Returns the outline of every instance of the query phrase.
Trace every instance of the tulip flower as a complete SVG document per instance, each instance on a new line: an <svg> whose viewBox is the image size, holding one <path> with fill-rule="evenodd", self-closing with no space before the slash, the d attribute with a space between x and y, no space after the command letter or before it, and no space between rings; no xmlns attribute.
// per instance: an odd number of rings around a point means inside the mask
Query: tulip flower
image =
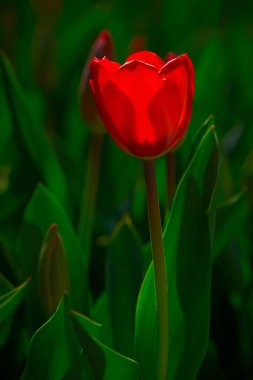
<svg viewBox="0 0 253 380"><path fill-rule="evenodd" d="M155 158L173 150L181 141L185 134L191 118L194 89L194 71L192 63L187 54L180 55L165 62L154 53L147 51L142 51L131 54L123 65L110 60L105 57L101 59L93 58L90 65L91 78L90 83L101 118L104 124L115 143L123 150L129 154L142 158Z"/></svg>
<svg viewBox="0 0 253 380"><path fill-rule="evenodd" d="M194 89L194 71L192 63L187 54L179 55L169 54L165 62L154 53L147 51L140 51L131 54L123 65L110 60L105 57L101 59L93 58L90 64L90 85L103 123L114 141L121 149L127 153L143 159L145 176L152 251L154 269L157 309L158 343L158 355L157 380L166 380L168 375L169 337L169 320L168 285L160 214L157 191L154 159L175 149L184 137L191 118Z"/></svg>

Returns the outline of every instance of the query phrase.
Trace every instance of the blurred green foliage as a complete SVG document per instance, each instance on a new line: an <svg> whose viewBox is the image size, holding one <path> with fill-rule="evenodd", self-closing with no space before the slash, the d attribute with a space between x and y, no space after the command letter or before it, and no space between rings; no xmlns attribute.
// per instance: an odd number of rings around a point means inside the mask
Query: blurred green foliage
<svg viewBox="0 0 253 380"><path fill-rule="evenodd" d="M176 153L177 189L170 212L166 212L165 157L156 162L161 211L165 224L164 234L171 308L171 355L170 380L212 379L245 380L253 378L253 250L252 246L253 206L253 2L217 0L208 3L198 0L139 1L47 0L2 0L0 4L0 194L0 379L7 379L108 379L138 379L140 372L145 380L154 379L156 344L155 302L143 173L140 162L120 151L106 135L104 140L94 221L91 238L91 260L89 264L84 247L77 237L90 142L92 138L90 130L82 120L79 108L78 87L82 69L94 40L102 29L109 29L114 39L118 58L122 62L135 44L156 52L165 58L169 51L189 53L195 66L196 88L192 119L185 141ZM65 295L55 314L49 319L43 312L38 295L37 268L41 245L47 230L53 223L57 224L65 247L72 287L69 296ZM215 189L219 149L219 181Z"/></svg>

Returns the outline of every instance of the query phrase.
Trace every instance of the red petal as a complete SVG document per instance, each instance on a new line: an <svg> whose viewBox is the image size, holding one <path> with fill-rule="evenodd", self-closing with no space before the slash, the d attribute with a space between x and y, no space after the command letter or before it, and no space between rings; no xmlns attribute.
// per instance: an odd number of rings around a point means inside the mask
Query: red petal
<svg viewBox="0 0 253 380"><path fill-rule="evenodd" d="M96 75L95 73L101 65L107 72L109 74L110 74L116 71L120 66L120 65L118 62L112 61L104 57L101 59L99 59L95 57L95 58L92 59L90 63L91 76Z"/></svg>
<svg viewBox="0 0 253 380"><path fill-rule="evenodd" d="M132 127L134 129L135 118L133 106L127 96L110 81L110 78L114 69L120 67L119 64L111 66L110 61L106 59L100 60L94 59L91 63L91 87L95 96L95 99L100 116L106 128L118 146L129 153L127 148L128 134ZM109 71L108 73L107 67Z"/></svg>
<svg viewBox="0 0 253 380"><path fill-rule="evenodd" d="M158 76L156 68L152 65L145 63L141 61L129 61L123 65L111 75L111 80L127 95L136 106L136 108L143 107L143 105L148 103L157 91L162 85L162 79Z"/></svg>
<svg viewBox="0 0 253 380"><path fill-rule="evenodd" d="M90 75L92 79L90 81L91 87L94 94L97 99L98 104L101 100L102 102L102 95L104 86L110 78L113 72L114 73L120 66L120 64L116 62L111 61L106 58L101 59L93 58L90 63Z"/></svg>
<svg viewBox="0 0 253 380"><path fill-rule="evenodd" d="M178 123L178 132L181 138L187 127L190 121L192 111L192 107L194 92L194 70L193 65L190 59L186 53L173 59L166 63L162 68L159 73L159 75L169 81L174 83L177 87L181 97L182 101L182 106L181 115L180 119Z"/></svg>
<svg viewBox="0 0 253 380"><path fill-rule="evenodd" d="M138 112L135 111L134 106L124 92L119 89L115 84L110 81L108 81L104 89L104 96L105 106L110 114L110 123L106 126L108 131L115 142L120 148L129 154L144 158L154 157L158 156L167 151L170 139L170 135L168 129L168 125L165 126L164 119L160 125L157 113L163 110L159 101L164 100L162 96L157 98L160 108L152 109L150 117L153 117L152 112L154 109L156 119L149 129L149 134L143 132L145 129L145 119L148 119L144 113L142 120L137 118ZM168 96L163 103L167 109ZM174 98L179 99L179 96ZM166 118L169 115L165 114ZM150 126L150 119L148 123ZM180 109L180 106L176 107Z"/></svg>
<svg viewBox="0 0 253 380"><path fill-rule="evenodd" d="M104 91L104 87L109 80L112 72L116 69L115 68L120 66L118 63L112 62L106 59L106 58L101 60L94 58L90 64L90 71L91 77L90 84L100 116L104 123L106 128L108 129L108 125L112 125L112 122L109 115L109 111L105 105L104 101L105 101L103 93Z"/></svg>
<svg viewBox="0 0 253 380"><path fill-rule="evenodd" d="M134 139L136 118L135 117L135 111L130 99L126 95L123 91L121 91L112 81L108 81L104 88L103 96L104 106L108 113L108 117L104 118L103 120L108 131L115 142L120 148L128 153L134 154L129 147Z"/></svg>
<svg viewBox="0 0 253 380"><path fill-rule="evenodd" d="M152 65L158 69L159 70L164 65L164 61L156 54L152 52L144 50L143 51L139 51L130 55L126 60L126 62L132 61L135 60L141 61Z"/></svg>
<svg viewBox="0 0 253 380"><path fill-rule="evenodd" d="M129 144L135 143L135 144L140 145L149 146L155 143L157 133L154 129L149 117L148 111L150 102L163 85L162 77L160 79L154 66L145 63L140 61L130 61L121 66L111 77L110 83L111 82L126 95L133 105L135 112L135 126L128 125L131 130L131 141L129 138ZM106 96L106 91L103 95ZM124 117L127 118L127 113Z"/></svg>
<svg viewBox="0 0 253 380"><path fill-rule="evenodd" d="M149 116L155 131L156 131L156 140L162 142L161 151L157 153L163 153L172 147L174 142L175 138L180 132L178 125L180 119L182 107L182 100L178 88L174 82L166 80L162 88L160 89L152 100L149 107Z"/></svg>
<svg viewBox="0 0 253 380"><path fill-rule="evenodd" d="M182 90L185 85L189 86L191 91L192 97L194 92L194 68L192 62L187 54L184 54L170 60L163 66L159 72L159 75L170 80L173 80Z"/></svg>

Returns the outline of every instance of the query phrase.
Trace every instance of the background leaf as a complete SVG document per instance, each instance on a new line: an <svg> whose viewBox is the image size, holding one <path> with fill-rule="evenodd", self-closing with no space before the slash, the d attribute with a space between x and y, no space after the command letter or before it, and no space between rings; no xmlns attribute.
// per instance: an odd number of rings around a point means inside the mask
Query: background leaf
<svg viewBox="0 0 253 380"><path fill-rule="evenodd" d="M136 234L134 236L134 228L129 216L125 216L117 227L112 236L112 240L108 246L107 281L107 286L109 298L110 314L112 325L112 330L114 345L115 349L121 353L133 358L134 334L134 330L135 310L137 298L142 279L143 263L143 259L141 249Z"/></svg>
<svg viewBox="0 0 253 380"><path fill-rule="evenodd" d="M89 300L88 276L87 271L88 269L79 244L71 225L60 205L54 196L43 186L39 185L35 191L31 200L26 209L23 220L20 238L20 259L22 256L22 264L24 273L29 273L33 280L33 285L29 297L30 312L32 313L34 322L41 319L41 313L38 300L37 287L37 270L38 260L42 242L46 232L49 226L54 223L58 225L58 229L62 237L65 248L70 278L70 299L71 307L74 307L81 311L88 310ZM38 305L35 309L33 305Z"/></svg>
<svg viewBox="0 0 253 380"><path fill-rule="evenodd" d="M1 54L0 57L0 64L4 89L5 91L12 120L12 123L15 129L15 133L25 146L31 158L41 174L43 179L53 193L65 204L67 199L67 185L62 171L49 143L45 133L43 130L41 121L36 113L33 109L28 97L25 96L14 74L10 64L5 55Z"/></svg>
<svg viewBox="0 0 253 380"><path fill-rule="evenodd" d="M28 283L29 283L30 279L27 280L19 286L15 288L0 274L0 347L4 346L8 338L10 332L14 314L24 297Z"/></svg>
<svg viewBox="0 0 253 380"><path fill-rule="evenodd" d="M38 379L59 380L63 379L80 378L81 368L79 361L79 355L80 349L77 343L71 323L69 313L67 301L67 297L65 294L56 312L34 335L31 341L28 359L24 372L22 376L22 380Z"/></svg>
<svg viewBox="0 0 253 380"><path fill-rule="evenodd" d="M135 361L124 356L106 346L94 337L92 337L86 332L87 328L92 332L94 323L80 315L76 314L72 314L74 324L79 341L83 349L89 360L94 372L94 379L97 380L101 379L104 380L115 380L120 378L123 380L139 380L139 370L138 365Z"/></svg>

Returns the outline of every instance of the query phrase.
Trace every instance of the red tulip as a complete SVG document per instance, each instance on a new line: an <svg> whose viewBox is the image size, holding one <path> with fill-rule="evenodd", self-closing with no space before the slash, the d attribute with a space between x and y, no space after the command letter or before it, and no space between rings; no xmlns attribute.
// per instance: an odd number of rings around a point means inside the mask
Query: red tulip
<svg viewBox="0 0 253 380"><path fill-rule="evenodd" d="M118 146L127 153L142 158L153 158L164 154L174 149L182 139L189 124L191 116L194 91L194 67L187 53L165 62L154 53L147 51L142 51L130 55L123 65L110 60L105 57L103 59L93 58L90 65L91 78L90 83L101 118L110 135Z"/></svg>

